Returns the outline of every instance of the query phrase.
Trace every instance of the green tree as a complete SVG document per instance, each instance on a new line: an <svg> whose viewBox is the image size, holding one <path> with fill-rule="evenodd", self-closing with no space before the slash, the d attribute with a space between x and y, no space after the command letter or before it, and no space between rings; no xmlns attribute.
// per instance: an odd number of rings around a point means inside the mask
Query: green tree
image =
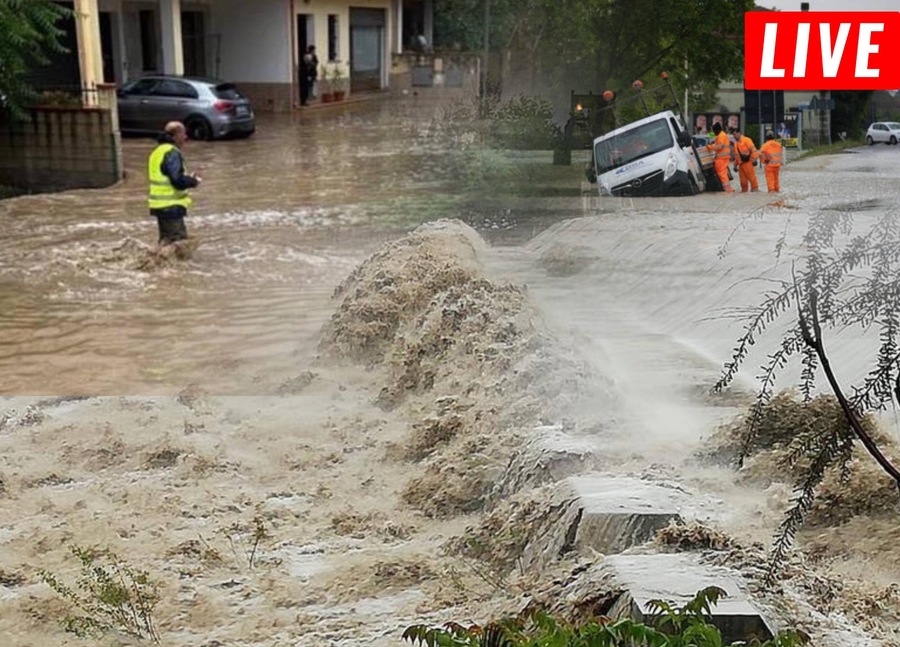
<svg viewBox="0 0 900 647"><path fill-rule="evenodd" d="M835 106L831 113L831 133L834 140L838 139L840 133L845 132L848 137L855 137L864 135L868 124L870 104L874 91L833 91L831 95L835 102Z"/></svg>
<svg viewBox="0 0 900 647"><path fill-rule="evenodd" d="M24 108L33 97L33 90L26 80L28 72L36 67L48 63L46 52L51 51L65 51L60 42L64 33L58 26L59 20L71 13L68 9L49 0L0 0L0 108L11 112L14 117L22 117Z"/></svg>
<svg viewBox="0 0 900 647"><path fill-rule="evenodd" d="M579 91L628 88L634 79L667 70L673 82L683 87L689 75L691 88L702 89L705 84L740 78L743 62L743 13L753 8L753 0L673 0L663 3L652 0L490 0L490 43L492 49L510 48L529 53L539 86L553 94L568 94L569 88ZM485 0L438 0L435 4L435 42L439 47L456 45L478 51L483 45Z"/></svg>
<svg viewBox="0 0 900 647"><path fill-rule="evenodd" d="M440 48L479 51L484 47L484 0L434 0L434 17L435 45ZM490 0L490 31L489 40L493 48L505 47L517 20L527 12L532 0Z"/></svg>

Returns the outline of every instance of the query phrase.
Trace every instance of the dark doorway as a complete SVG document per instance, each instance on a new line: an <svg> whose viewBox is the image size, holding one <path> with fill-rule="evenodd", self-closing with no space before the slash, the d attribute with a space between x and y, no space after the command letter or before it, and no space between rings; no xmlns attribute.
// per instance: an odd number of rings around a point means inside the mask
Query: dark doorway
<svg viewBox="0 0 900 647"><path fill-rule="evenodd" d="M158 48L157 23L156 12L153 10L142 10L138 11L141 42L141 69L145 72L155 72L158 68Z"/></svg>
<svg viewBox="0 0 900 647"><path fill-rule="evenodd" d="M181 15L182 25L182 41L184 72L185 76L204 76L208 75L206 63L206 43L204 25L204 14L199 11L183 11Z"/></svg>
<svg viewBox="0 0 900 647"><path fill-rule="evenodd" d="M46 65L35 65L24 74L25 79L37 90L78 90L81 86L81 76L78 53L78 45L74 15L74 7L73 2L57 2L73 12L66 18L56 23L56 27L63 31L60 42L66 51L45 50L44 53L48 61Z"/></svg>
<svg viewBox="0 0 900 647"><path fill-rule="evenodd" d="M301 84L300 75L303 57L309 45L313 45L312 38L313 20L313 16L308 14L297 14L296 19L296 44L297 48L296 65L294 76L299 94L299 89Z"/></svg>
<svg viewBox="0 0 900 647"><path fill-rule="evenodd" d="M112 16L110 12L101 11L99 14L99 24L101 48L101 53L103 69L103 78L106 83L115 83L115 68L113 55Z"/></svg>
<svg viewBox="0 0 900 647"><path fill-rule="evenodd" d="M312 20L312 16L308 14L298 14L296 18L297 20L296 30L298 61L301 60L303 55L306 51L308 46L314 44L311 38Z"/></svg>
<svg viewBox="0 0 900 647"><path fill-rule="evenodd" d="M402 12L402 47L404 50L413 48L416 37L421 34L429 36L425 34L425 4L420 0L404 0Z"/></svg>
<svg viewBox="0 0 900 647"><path fill-rule="evenodd" d="M381 90L384 65L385 33L385 11L380 9L366 9L350 8L350 60L351 92Z"/></svg>

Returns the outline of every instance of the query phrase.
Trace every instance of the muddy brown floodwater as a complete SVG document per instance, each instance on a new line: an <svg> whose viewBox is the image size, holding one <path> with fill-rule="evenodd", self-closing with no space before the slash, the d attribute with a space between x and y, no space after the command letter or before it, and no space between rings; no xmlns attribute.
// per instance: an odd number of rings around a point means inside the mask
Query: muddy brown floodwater
<svg viewBox="0 0 900 647"><path fill-rule="evenodd" d="M792 492L776 474L763 484L721 466L697 465L696 454L719 424L742 411L752 379L719 396L709 392L741 329L733 311L755 304L768 283L787 276L810 213L857 213L860 226L900 204L895 146L791 163L781 174L785 193L619 201L578 195L580 168L550 168L551 152L519 153L519 162L542 167L516 196L492 189L473 199L459 221L433 223L408 233L457 198L451 171L477 177L479 169L447 166L432 129L437 102L409 96L260 119L258 134L248 140L187 144L188 165L205 177L187 226L200 243L190 261L147 263L157 226L146 214L144 162L154 143L143 138L124 141L128 179L111 189L18 197L0 205L0 645L134 645L117 629L82 643L58 624L71 611L37 575L43 568L69 584L77 580L72 546L109 548L160 585L154 616L164 646L399 647L402 628L414 622L478 621L518 611L532 601L597 601L604 592L580 578L605 560L595 549L573 549L553 523L556 488L571 475L638 479L692 499L679 513L706 526L689 532L725 547L704 552L704 559L738 569L777 625L799 623L821 647L896 645L900 631L896 519L881 506L800 533L810 561L792 561L782 595L768 596L757 588L765 550ZM865 339L836 336L832 355L849 380L866 370ZM547 538L563 542L545 569L520 569ZM559 583L591 586L581 599ZM748 362L757 364L769 349L761 342ZM897 438L897 419L888 419L885 436ZM652 543L630 549L635 556L659 549ZM551 175L555 186L534 186ZM783 257L772 254L783 237Z"/></svg>
<svg viewBox="0 0 900 647"><path fill-rule="evenodd" d="M146 158L154 144L152 139L124 139L127 179L115 188L22 197L0 203L4 233L0 253L0 394L159 394L176 392L188 384L200 384L220 394L263 393L293 370L297 352L304 352L302 340L320 326L333 287L365 254L400 230L396 201L424 194L439 176L435 155L411 135L431 117L433 105L410 102L374 102L327 112L315 111L286 116L261 116L258 133L248 140L188 143L185 152L189 166L205 178L188 221L189 231L201 241L192 261L148 271L139 267L155 237L155 225L146 208Z"/></svg>

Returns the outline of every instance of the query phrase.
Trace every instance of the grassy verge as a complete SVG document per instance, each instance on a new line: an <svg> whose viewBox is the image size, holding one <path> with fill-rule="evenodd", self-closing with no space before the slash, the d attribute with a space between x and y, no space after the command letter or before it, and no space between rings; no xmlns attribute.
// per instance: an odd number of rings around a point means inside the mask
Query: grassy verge
<svg viewBox="0 0 900 647"><path fill-rule="evenodd" d="M863 138L849 138L849 139L837 142L827 145L820 146L800 152L793 160L794 161L805 158L839 153L847 149L859 147L865 145Z"/></svg>

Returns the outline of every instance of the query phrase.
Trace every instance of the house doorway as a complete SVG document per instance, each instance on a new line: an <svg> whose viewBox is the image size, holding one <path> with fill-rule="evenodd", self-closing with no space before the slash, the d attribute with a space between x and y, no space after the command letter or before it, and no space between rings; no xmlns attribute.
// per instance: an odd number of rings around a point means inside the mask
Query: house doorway
<svg viewBox="0 0 900 647"><path fill-rule="evenodd" d="M297 14L296 19L296 39L297 55L296 59L299 64L309 45L315 45L314 40L314 30L313 16L309 14ZM297 71L299 75L299 67Z"/></svg>
<svg viewBox="0 0 900 647"><path fill-rule="evenodd" d="M385 11L381 9L370 9L350 8L350 74L351 92L380 90L383 86L384 72L385 29L386 23Z"/></svg>
<svg viewBox="0 0 900 647"><path fill-rule="evenodd" d="M306 52L309 45L314 45L314 23L312 14L296 14L296 49L294 77L295 83L297 90L297 100L300 100L299 92L301 83L300 79L303 57Z"/></svg>
<svg viewBox="0 0 900 647"><path fill-rule="evenodd" d="M81 72L78 56L73 56L70 52L78 52L78 45L74 6L72 2L59 2L71 12L64 18L58 21L55 26L62 32L59 41L65 51L47 49L44 54L49 63L45 65L35 65L23 73L23 78L37 90L50 90L80 92L81 86Z"/></svg>
<svg viewBox="0 0 900 647"><path fill-rule="evenodd" d="M404 0L402 10L402 48L404 50L413 48L416 37L421 34L425 36L430 45L430 34L425 34L425 6L423 0Z"/></svg>
<svg viewBox="0 0 900 647"><path fill-rule="evenodd" d="M113 37L112 14L106 11L101 11L99 14L99 25L101 48L101 52L104 82L109 83L116 83L115 70L115 66L113 52Z"/></svg>
<svg viewBox="0 0 900 647"><path fill-rule="evenodd" d="M183 11L181 15L182 32L183 67L185 76L206 76L208 72L206 62L206 43L204 25L204 14L200 11Z"/></svg>

